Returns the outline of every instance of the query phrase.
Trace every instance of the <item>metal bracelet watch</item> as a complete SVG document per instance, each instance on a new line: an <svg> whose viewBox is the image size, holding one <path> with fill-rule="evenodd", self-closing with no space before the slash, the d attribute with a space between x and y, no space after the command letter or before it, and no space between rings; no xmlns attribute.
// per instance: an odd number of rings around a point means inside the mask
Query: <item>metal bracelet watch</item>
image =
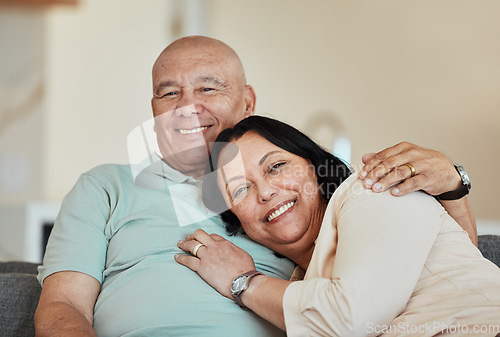
<svg viewBox="0 0 500 337"><path fill-rule="evenodd" d="M251 279L255 276L260 275L265 275L257 270L252 270L238 276L232 281L230 291L231 291L231 295L234 301L244 310L248 308L241 302L241 296L245 290L247 290Z"/></svg>
<svg viewBox="0 0 500 337"><path fill-rule="evenodd" d="M460 165L455 163L454 166L461 178L462 182L462 186L457 189L457 190L446 192L435 197L439 200L457 200L463 197L469 193L471 188L471 183L468 175L464 168Z"/></svg>

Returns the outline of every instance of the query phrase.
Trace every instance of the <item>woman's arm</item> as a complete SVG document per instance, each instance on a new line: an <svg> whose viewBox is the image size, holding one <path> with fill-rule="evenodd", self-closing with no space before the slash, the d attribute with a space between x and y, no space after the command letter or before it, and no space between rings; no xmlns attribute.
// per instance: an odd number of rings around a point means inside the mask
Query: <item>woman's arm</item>
<svg viewBox="0 0 500 337"><path fill-rule="evenodd" d="M224 296L232 299L230 289L233 279L244 273L255 269L254 261L250 255L232 243L215 234L210 235L199 229L183 241L179 242L179 247L190 254L200 242L204 245L198 249L196 256L180 255L175 256L176 261L195 271L209 284ZM283 295L287 287L291 282L263 275L256 275L250 281L249 286L240 297L243 304L260 316L284 330L285 326L283 315Z"/></svg>
<svg viewBox="0 0 500 337"><path fill-rule="evenodd" d="M248 289L242 294L241 299L244 305L257 314L280 328L280 329L285 330L285 323L283 313L283 296L287 287L292 282L284 280L261 275L258 275L252 279Z"/></svg>
<svg viewBox="0 0 500 337"><path fill-rule="evenodd" d="M284 295L284 313L288 336L361 336L372 335L370 328L374 326L389 326L395 317L402 313L416 285L430 250L440 229L442 209L434 199L423 193L415 193L399 198L392 197L388 192L377 194L363 188L359 180L349 178L330 202L316 245L315 251L307 272L308 280L291 283Z"/></svg>

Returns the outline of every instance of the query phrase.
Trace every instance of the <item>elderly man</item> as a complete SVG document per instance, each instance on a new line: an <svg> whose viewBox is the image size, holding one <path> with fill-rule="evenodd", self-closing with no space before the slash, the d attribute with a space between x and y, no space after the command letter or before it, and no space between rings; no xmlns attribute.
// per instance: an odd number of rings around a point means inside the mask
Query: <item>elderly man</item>
<svg viewBox="0 0 500 337"><path fill-rule="evenodd" d="M200 203L198 189L207 161L208 144L214 141L219 132L254 113L256 98L254 89L247 84L240 59L232 49L220 41L204 37L187 37L175 41L162 52L153 67L153 91L152 105L158 142L163 158L139 174L135 181L127 165L103 165L83 174L66 197L50 238L39 279L43 288L35 319L37 336L201 336L282 336L283 332L221 296L190 271L174 261L174 255L180 253L176 243L198 228L226 237L220 218L207 212ZM398 187L400 195L422 188L435 195L454 190L462 185L461 178L448 158L436 152L407 144L401 144L375 155L367 155L363 176L365 187L380 191L413 176ZM270 251L241 236L227 238L253 255L258 269L275 277L288 278L294 268L290 261L277 257ZM206 215L206 219L182 226L172 204L176 193L188 198L194 211ZM461 224L474 236L474 221L468 212L462 213L463 205L468 205L465 197L445 205Z"/></svg>

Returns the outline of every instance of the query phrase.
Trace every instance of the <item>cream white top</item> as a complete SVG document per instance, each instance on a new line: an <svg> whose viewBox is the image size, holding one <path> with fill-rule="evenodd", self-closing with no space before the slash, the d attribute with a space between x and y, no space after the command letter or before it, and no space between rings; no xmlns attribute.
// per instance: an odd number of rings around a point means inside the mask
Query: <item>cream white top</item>
<svg viewBox="0 0 500 337"><path fill-rule="evenodd" d="M445 332L458 336L494 336L500 332L500 269L482 256L478 249L471 243L466 232L452 219L435 199L422 192L412 193L403 197L394 197L388 192L377 194L363 188L361 181L354 174L339 187L329 202L311 261L303 280L292 283L285 292L283 302L286 328L288 337L325 336L432 336Z"/></svg>

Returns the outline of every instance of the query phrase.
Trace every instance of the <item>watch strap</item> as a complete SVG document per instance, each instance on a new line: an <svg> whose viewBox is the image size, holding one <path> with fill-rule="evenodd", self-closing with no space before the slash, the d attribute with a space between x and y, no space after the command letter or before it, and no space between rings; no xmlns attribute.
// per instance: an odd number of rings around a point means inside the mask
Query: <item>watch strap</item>
<svg viewBox="0 0 500 337"><path fill-rule="evenodd" d="M462 186L457 189L457 190L446 192L435 197L439 200L457 200L469 194L469 189L467 185L462 185Z"/></svg>
<svg viewBox="0 0 500 337"><path fill-rule="evenodd" d="M264 275L264 274L256 270L252 270L238 276L233 280L231 284L233 284L237 279L241 277L245 277L245 284L243 289L242 289L237 293L233 293L233 291L231 291L231 295L233 299L243 310L247 310L248 308L243 304L241 300L241 296L246 289L247 291L249 284L250 280L255 276L260 275Z"/></svg>

